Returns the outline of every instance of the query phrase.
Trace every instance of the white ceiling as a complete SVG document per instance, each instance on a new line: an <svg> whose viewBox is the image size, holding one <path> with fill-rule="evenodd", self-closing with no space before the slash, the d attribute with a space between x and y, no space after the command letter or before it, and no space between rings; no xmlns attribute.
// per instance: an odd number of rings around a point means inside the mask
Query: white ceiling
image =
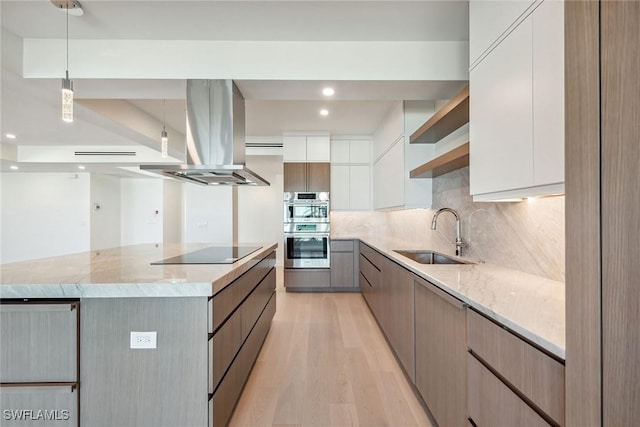
<svg viewBox="0 0 640 427"><path fill-rule="evenodd" d="M468 40L468 1L269 1L103 1L83 0L84 17L69 17L69 30L71 38L104 39L283 40L336 41L399 40L453 41ZM60 121L60 80L22 79L19 54L6 47L5 40L25 38L64 38L66 16L47 0L4 1L0 2L3 32L2 67L2 142L23 145L127 145L136 144L157 147L157 141L112 121L76 102L74 123L70 125ZM284 131L328 131L334 134L372 134L394 100L436 100L451 98L467 82L451 81L334 81L236 80L246 99L246 135L251 136L278 136ZM158 121L158 135L163 120L179 133L184 133L185 80L76 80L74 81L76 99L123 99ZM334 87L337 93L329 99L320 94L324 86ZM52 170L67 169L75 171L75 165L56 165ZM17 140L6 140L6 132L18 134ZM328 117L317 114L321 107L331 111ZM6 170L7 162L1 162L0 169ZM113 164L113 173L119 173ZM110 169L107 164L101 171Z"/></svg>
<svg viewBox="0 0 640 427"><path fill-rule="evenodd" d="M212 40L244 40L353 41L401 40L468 41L468 2L464 0L426 1L244 1L181 0L155 1L82 0L84 17L70 17L70 37L88 39ZM2 0L2 25L22 38L65 38L65 13L53 7L49 0L26 0L12 1Z"/></svg>

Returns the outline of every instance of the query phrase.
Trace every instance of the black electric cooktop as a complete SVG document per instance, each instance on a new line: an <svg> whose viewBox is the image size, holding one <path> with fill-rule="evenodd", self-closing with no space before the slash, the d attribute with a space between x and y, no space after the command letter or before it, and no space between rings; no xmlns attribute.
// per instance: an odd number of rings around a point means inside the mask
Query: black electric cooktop
<svg viewBox="0 0 640 427"><path fill-rule="evenodd" d="M228 247L209 247L151 263L151 265L184 264L231 264L252 253L261 248L261 246L254 247L236 246L230 246Z"/></svg>

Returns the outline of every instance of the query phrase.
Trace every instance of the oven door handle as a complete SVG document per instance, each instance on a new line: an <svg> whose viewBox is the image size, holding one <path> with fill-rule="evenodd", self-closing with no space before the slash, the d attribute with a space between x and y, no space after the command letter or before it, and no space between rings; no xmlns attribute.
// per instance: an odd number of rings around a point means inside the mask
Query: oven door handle
<svg viewBox="0 0 640 427"><path fill-rule="evenodd" d="M327 233L298 233L295 232L291 233L286 233L284 234L285 238L329 238L331 234Z"/></svg>

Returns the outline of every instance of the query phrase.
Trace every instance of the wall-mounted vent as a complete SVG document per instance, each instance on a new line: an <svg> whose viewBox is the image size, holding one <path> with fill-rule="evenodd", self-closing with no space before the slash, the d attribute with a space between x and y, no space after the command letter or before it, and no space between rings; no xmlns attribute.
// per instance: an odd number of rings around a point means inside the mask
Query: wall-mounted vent
<svg viewBox="0 0 640 427"><path fill-rule="evenodd" d="M76 156L135 156L138 154L134 151L77 151L73 153Z"/></svg>
<svg viewBox="0 0 640 427"><path fill-rule="evenodd" d="M246 142L246 147L257 148L283 148L283 143L281 142Z"/></svg>

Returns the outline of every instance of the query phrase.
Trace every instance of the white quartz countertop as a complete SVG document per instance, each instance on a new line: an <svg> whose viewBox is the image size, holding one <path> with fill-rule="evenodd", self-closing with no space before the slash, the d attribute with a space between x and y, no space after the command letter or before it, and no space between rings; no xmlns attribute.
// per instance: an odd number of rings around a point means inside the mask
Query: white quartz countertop
<svg viewBox="0 0 640 427"><path fill-rule="evenodd" d="M556 281L487 263L435 265L420 264L393 251L404 250L427 249L408 245L385 238L352 236L382 253L396 262L482 313L564 360L565 356L565 288L563 283ZM336 240L348 238L340 236Z"/></svg>
<svg viewBox="0 0 640 427"><path fill-rule="evenodd" d="M6 264L0 265L0 298L89 298L112 297L157 297L212 296L251 268L277 247L276 243L243 243L239 246L257 246L261 248L232 264L166 265L151 265L151 263L211 246L226 246L213 244L142 244Z"/></svg>

